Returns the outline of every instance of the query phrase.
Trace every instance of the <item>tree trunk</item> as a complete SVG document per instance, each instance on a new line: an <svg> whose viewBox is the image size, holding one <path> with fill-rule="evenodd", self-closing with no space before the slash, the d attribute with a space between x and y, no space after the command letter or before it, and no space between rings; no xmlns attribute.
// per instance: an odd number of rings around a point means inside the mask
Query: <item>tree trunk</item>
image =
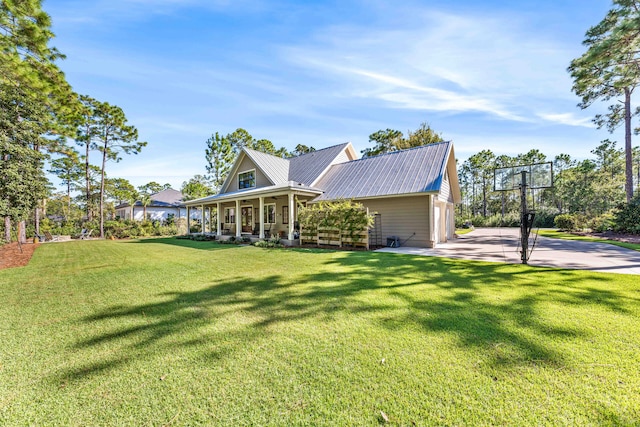
<svg viewBox="0 0 640 427"><path fill-rule="evenodd" d="M99 205L99 209L100 221L99 219L100 227L100 238L104 238L104 206L103 199L104 201L105 175L105 171L107 156L107 148L108 150L106 139L105 137L105 141L103 149L103 154L101 176L100 196Z"/></svg>
<svg viewBox="0 0 640 427"><path fill-rule="evenodd" d="M35 232L36 234L40 234L40 216L41 210L39 206L36 206L34 214L34 224Z"/></svg>
<svg viewBox="0 0 640 427"><path fill-rule="evenodd" d="M22 244L26 244L27 240L26 239L26 222L23 220L18 223L18 241Z"/></svg>
<svg viewBox="0 0 640 427"><path fill-rule="evenodd" d="M7 217L4 217L4 230L5 236L4 238L7 243L11 242L11 220L9 216L5 216Z"/></svg>
<svg viewBox="0 0 640 427"><path fill-rule="evenodd" d="M90 207L91 192L90 187L90 174L89 172L90 168L89 159L90 147L90 143L88 140L86 144L85 164L85 168L86 190L86 206L87 220L89 221L93 220Z"/></svg>
<svg viewBox="0 0 640 427"><path fill-rule="evenodd" d="M633 175L631 130L631 92L629 88L625 88L625 158L626 162L625 171L625 186L627 202L629 202L633 197Z"/></svg>
<svg viewBox="0 0 640 427"><path fill-rule="evenodd" d="M487 195L486 180L483 176L483 184L482 182L483 188L483 217L487 218Z"/></svg>
<svg viewBox="0 0 640 427"><path fill-rule="evenodd" d="M67 197L68 201L67 212L65 216L65 221L68 221L70 214L71 208L70 189L70 180L67 184Z"/></svg>

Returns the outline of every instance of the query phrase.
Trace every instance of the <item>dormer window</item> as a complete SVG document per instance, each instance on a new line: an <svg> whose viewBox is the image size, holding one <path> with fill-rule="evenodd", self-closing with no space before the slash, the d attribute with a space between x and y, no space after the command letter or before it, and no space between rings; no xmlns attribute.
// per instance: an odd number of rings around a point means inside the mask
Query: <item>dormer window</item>
<svg viewBox="0 0 640 427"><path fill-rule="evenodd" d="M241 189L255 188L256 186L255 170L250 170L252 171L248 171L238 174L238 187L241 191Z"/></svg>

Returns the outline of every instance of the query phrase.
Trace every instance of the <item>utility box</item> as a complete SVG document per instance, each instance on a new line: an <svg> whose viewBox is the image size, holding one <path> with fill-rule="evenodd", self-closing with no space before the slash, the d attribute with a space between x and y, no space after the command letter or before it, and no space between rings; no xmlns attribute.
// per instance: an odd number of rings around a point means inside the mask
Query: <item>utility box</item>
<svg viewBox="0 0 640 427"><path fill-rule="evenodd" d="M389 236L391 237L387 237L387 247L399 247L400 245L400 241L398 236Z"/></svg>

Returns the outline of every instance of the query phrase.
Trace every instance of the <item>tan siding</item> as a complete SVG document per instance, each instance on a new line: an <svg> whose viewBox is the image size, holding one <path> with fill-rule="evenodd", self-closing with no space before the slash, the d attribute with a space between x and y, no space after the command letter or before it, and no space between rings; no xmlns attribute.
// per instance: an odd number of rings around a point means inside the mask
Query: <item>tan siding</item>
<svg viewBox="0 0 640 427"><path fill-rule="evenodd" d="M406 243L407 246L419 247L428 247L430 243L429 240L429 230L428 195L423 196L403 197L398 197L377 199L359 200L364 206L368 207L371 213L376 212L381 215L382 231L383 243L386 243L386 238L392 236L399 236L401 243L407 239L415 232L415 236L411 237Z"/></svg>
<svg viewBox="0 0 640 427"><path fill-rule="evenodd" d="M343 163L347 162L351 160L346 150L343 150L331 163L332 165L335 164Z"/></svg>
<svg viewBox="0 0 640 427"><path fill-rule="evenodd" d="M452 203L453 203L453 195L451 187L451 183L449 179L449 174L447 170L444 175L442 184L438 199L442 201L446 201Z"/></svg>
<svg viewBox="0 0 640 427"><path fill-rule="evenodd" d="M226 192L231 192L238 191L238 174L254 169L256 170L256 188L266 187L272 185L273 185L269 180L255 165L249 157L245 156L241 163L238 166L236 174L232 177L228 188Z"/></svg>

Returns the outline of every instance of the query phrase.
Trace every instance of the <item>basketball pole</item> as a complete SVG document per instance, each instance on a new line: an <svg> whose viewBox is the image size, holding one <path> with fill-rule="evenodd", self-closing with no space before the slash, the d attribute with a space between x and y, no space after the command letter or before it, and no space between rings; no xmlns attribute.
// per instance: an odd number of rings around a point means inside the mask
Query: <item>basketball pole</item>
<svg viewBox="0 0 640 427"><path fill-rule="evenodd" d="M527 264L528 244L528 224L527 196L526 189L527 185L526 180L526 176L527 172L523 170L521 173L521 183L520 187L521 191L521 223L520 227L521 237L521 258L522 264Z"/></svg>

